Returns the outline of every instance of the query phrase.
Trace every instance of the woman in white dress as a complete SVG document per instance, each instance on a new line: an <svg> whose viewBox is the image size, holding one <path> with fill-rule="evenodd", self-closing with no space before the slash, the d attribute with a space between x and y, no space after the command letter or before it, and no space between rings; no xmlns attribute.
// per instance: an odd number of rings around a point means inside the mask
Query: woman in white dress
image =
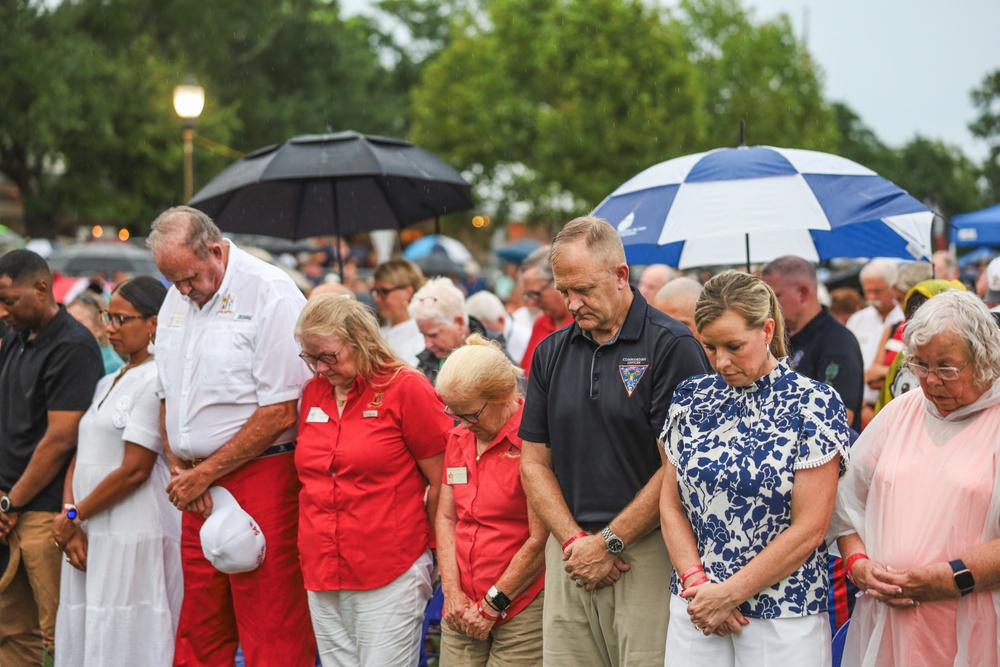
<svg viewBox="0 0 1000 667"><path fill-rule="evenodd" d="M55 660L56 667L160 665L172 665L176 627L183 589L180 556L180 513L170 504L165 490L170 475L162 454L152 341L156 327L156 315L167 290L152 277L140 276L123 283L112 294L108 311L102 312L113 347L129 363L99 382L92 405L80 421L77 453L71 462L64 495L65 508L53 523L53 537L65 554L56 627Z"/></svg>

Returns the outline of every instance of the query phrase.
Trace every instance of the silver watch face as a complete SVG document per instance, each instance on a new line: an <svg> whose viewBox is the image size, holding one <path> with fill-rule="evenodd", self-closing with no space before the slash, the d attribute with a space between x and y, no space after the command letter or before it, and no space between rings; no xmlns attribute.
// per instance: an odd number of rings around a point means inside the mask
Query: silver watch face
<svg viewBox="0 0 1000 667"><path fill-rule="evenodd" d="M612 537L606 540L607 549L610 553L615 554L620 554L624 549L624 543L620 538L616 537Z"/></svg>
<svg viewBox="0 0 1000 667"><path fill-rule="evenodd" d="M10 511L11 506L11 502L8 496L3 496L0 500L0 512L6 513Z"/></svg>

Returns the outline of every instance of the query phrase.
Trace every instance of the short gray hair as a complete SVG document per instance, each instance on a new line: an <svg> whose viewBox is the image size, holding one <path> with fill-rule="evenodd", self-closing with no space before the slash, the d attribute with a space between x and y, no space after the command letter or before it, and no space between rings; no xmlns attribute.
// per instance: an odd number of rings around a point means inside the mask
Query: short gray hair
<svg viewBox="0 0 1000 667"><path fill-rule="evenodd" d="M915 355L915 348L926 344L936 336L949 331L958 335L965 344L974 373L974 379L979 388L986 388L1000 377L1000 329L990 312L975 294L957 290L950 290L932 297L920 307L907 324L904 336L905 354L911 358Z"/></svg>
<svg viewBox="0 0 1000 667"><path fill-rule="evenodd" d="M529 254L527 258L521 264L520 271L522 275L527 271L533 269L538 271L543 279L550 281L554 279L549 256L550 247L546 245L538 248Z"/></svg>
<svg viewBox="0 0 1000 667"><path fill-rule="evenodd" d="M507 314L502 301L493 293L485 290L481 290L470 296L466 300L466 304L467 312L472 316L482 321L497 322L502 318L506 318Z"/></svg>
<svg viewBox="0 0 1000 667"><path fill-rule="evenodd" d="M891 260L883 258L876 258L867 263L861 270L859 276L862 281L867 278L880 277L885 281L887 286L892 286L896 279L897 269L896 263Z"/></svg>
<svg viewBox="0 0 1000 667"><path fill-rule="evenodd" d="M197 209L187 206L176 206L162 212L151 224L151 231L147 238L147 247L155 252L171 239L175 239L184 232L183 244L191 250L198 259L205 259L209 256L211 244L222 242L221 231L208 215Z"/></svg>
<svg viewBox="0 0 1000 667"><path fill-rule="evenodd" d="M461 317L466 325L468 324L468 314L465 303L465 297L461 290L447 277L439 277L428 280L414 295L408 307L408 311L411 317L416 320L429 320L448 325L453 324L456 318Z"/></svg>

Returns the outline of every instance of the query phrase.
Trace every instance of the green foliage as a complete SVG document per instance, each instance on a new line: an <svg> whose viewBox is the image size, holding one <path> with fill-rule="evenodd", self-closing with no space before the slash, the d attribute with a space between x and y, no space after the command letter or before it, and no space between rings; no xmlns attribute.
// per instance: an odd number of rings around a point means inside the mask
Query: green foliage
<svg viewBox="0 0 1000 667"><path fill-rule="evenodd" d="M972 91L972 100L979 113L977 118L969 127L974 135L987 141L989 148L989 154L981 168L980 174L985 182L989 204L1000 201L1000 68L985 76L979 87Z"/></svg>
<svg viewBox="0 0 1000 667"><path fill-rule="evenodd" d="M702 137L701 100L679 31L656 10L633 0L497 0L485 6L485 17L469 13L454 24L451 42L425 70L421 85L413 92L414 139L458 165L466 166L478 182L496 183L502 190L495 199L504 200L512 189L531 203L528 216L535 219L585 212L636 171L667 158L690 151Z"/></svg>

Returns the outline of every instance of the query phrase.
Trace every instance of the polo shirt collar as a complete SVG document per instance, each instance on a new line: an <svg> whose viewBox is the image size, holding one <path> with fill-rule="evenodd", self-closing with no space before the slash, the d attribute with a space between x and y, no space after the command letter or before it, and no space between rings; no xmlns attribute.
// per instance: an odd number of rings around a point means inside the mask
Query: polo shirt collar
<svg viewBox="0 0 1000 667"><path fill-rule="evenodd" d="M633 298L624 322L612 339L608 341L605 345L613 344L620 340L627 341L636 341L640 339L644 326L648 307L645 299L634 286L629 285ZM584 332L574 320L571 338L583 337L595 343L588 332Z"/></svg>
<svg viewBox="0 0 1000 667"><path fill-rule="evenodd" d="M213 307L214 301L229 293L235 276L238 272L237 267L242 263L243 257L243 251L237 247L235 243L229 239L223 239L223 243L229 243L229 254L223 279L218 289L211 299L202 310L206 312L211 307Z"/></svg>
<svg viewBox="0 0 1000 667"><path fill-rule="evenodd" d="M18 333L23 344L41 348L46 346L58 336L64 324L61 319L70 317L68 314L64 305L58 303L58 311L55 315L38 334L34 339L29 339L30 331L26 330Z"/></svg>

